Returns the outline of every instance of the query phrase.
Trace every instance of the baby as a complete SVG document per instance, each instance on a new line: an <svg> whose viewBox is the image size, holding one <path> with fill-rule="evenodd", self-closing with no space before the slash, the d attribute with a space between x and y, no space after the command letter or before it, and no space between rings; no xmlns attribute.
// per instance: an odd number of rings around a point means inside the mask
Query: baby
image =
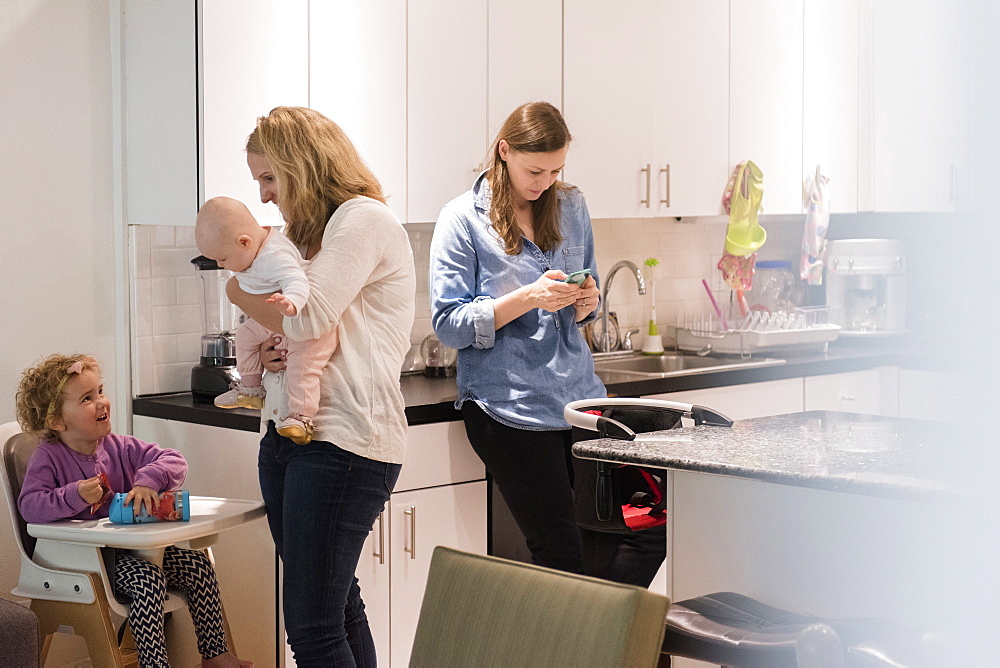
<svg viewBox="0 0 1000 668"><path fill-rule="evenodd" d="M112 433L111 402L105 393L98 362L92 355L50 356L24 372L16 396L17 417L22 429L43 439L28 463L17 505L23 519L30 523L46 523L70 518L88 520L108 517L110 500L115 492L127 493L126 504L155 508L163 492L180 487L189 469L181 453L129 436ZM170 586L186 589L203 668L252 668L252 662L241 660L228 649L218 584L211 560L205 553L172 546L165 547L162 568L123 550L114 552L114 590L128 598L128 616L141 666L169 666L163 621L163 594Z"/></svg>
<svg viewBox="0 0 1000 668"><path fill-rule="evenodd" d="M284 316L297 316L309 297L309 285L298 249L287 237L272 228L260 226L246 207L238 200L217 196L205 202L197 216L195 232L197 246L202 255L217 262L220 267L233 271L242 289L250 294L273 294L269 300ZM286 382L289 414L277 426L277 432L298 444L310 443L314 432L312 419L318 409L321 372L339 344L335 328L321 338L300 342L286 339L287 351ZM248 319L238 327L235 338L239 379L229 391L216 398L215 405L224 408L262 408L265 392L262 386L263 368L260 357L261 343L277 335L255 321Z"/></svg>

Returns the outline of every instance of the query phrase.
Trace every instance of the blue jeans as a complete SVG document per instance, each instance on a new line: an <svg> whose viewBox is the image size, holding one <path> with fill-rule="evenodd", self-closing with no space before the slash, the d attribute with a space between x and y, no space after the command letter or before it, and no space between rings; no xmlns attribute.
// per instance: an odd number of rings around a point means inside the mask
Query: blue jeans
<svg viewBox="0 0 1000 668"><path fill-rule="evenodd" d="M277 434L273 421L262 438L258 462L260 483L271 533L283 565L283 609L286 632L298 666L376 666L375 648L355 572L365 542L379 513L383 510L398 477L401 465L375 461L347 452L330 443L317 441L301 446Z"/></svg>

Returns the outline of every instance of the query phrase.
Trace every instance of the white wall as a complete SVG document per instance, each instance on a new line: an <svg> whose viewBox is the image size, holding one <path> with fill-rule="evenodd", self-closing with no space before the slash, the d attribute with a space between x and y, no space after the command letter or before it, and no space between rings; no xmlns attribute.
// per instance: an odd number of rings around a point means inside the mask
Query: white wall
<svg viewBox="0 0 1000 668"><path fill-rule="evenodd" d="M0 27L0 197L2 204L3 255L0 261L0 333L3 351L0 355L0 422L15 419L14 396L22 371L43 356L53 353L92 352L103 362L107 388L114 393L118 374L127 369L127 356L116 349L116 244L114 214L111 12L108 1L30 0L4 0ZM12 555L5 525L0 542L0 596L7 596L16 583L18 564ZM119 428L126 428L124 409L128 397L114 396Z"/></svg>

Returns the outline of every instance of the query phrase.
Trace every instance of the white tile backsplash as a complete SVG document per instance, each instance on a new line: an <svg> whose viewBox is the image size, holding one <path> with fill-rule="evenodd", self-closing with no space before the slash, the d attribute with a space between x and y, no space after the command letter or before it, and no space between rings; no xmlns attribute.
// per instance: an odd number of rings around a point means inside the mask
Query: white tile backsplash
<svg viewBox="0 0 1000 668"><path fill-rule="evenodd" d="M134 226L130 227L133 264L133 330L136 340L133 349L133 383L137 394L187 391L190 383L190 368L197 364L200 353L201 317L198 280L191 259L199 254L194 242L193 228L186 226ZM721 218L678 221L671 219L593 220L597 264L603 278L613 264L626 258L641 267L648 256L659 259L655 291L658 324L662 332L664 326L676 322L679 315L708 313L711 307L700 281L708 277L720 303L729 303L729 294L715 266L722 252L727 219ZM433 223L407 225L416 269L416 316L411 332L411 343L420 343L431 331L428 290L429 254ZM639 329L640 333L634 340L639 347L648 324L651 295L639 296L634 279L625 270L616 274L609 299L623 329ZM759 259L790 259L795 264L801 239L803 217L769 217L760 219L768 232L767 245L759 252Z"/></svg>

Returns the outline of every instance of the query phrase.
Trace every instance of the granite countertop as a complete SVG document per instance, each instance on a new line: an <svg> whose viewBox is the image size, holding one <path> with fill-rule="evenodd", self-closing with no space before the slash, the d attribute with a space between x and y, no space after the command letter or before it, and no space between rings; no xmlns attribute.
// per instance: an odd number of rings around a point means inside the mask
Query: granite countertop
<svg viewBox="0 0 1000 668"><path fill-rule="evenodd" d="M955 492L953 469L962 459L954 450L954 425L930 421L823 411L806 412L736 421L731 427L700 426L638 434L635 441L600 439L577 442L572 453L580 458L723 475L767 482L873 496L926 500L952 497Z"/></svg>
<svg viewBox="0 0 1000 668"><path fill-rule="evenodd" d="M781 365L756 368L730 369L664 378L651 378L607 385L609 396L638 396L697 389L720 387L772 380L860 370L882 365L906 365L918 368L930 365L943 369L940 364L923 356L901 352L898 347L831 345L828 352L787 355L779 355L787 360ZM189 392L136 397L133 401L133 414L250 431L259 431L259 412L245 409L219 409L210 404L196 403ZM461 413L453 407L457 392L454 378L427 378L418 373L401 376L400 383L406 405L406 415L409 425L461 420Z"/></svg>

